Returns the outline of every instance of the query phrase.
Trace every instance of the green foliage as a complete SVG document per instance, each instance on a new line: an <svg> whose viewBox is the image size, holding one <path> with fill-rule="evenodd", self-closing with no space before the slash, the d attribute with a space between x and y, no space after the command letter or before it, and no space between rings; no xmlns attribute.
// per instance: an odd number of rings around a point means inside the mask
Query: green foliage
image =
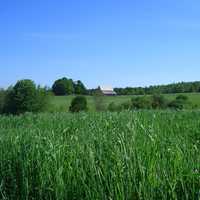
<svg viewBox="0 0 200 200"><path fill-rule="evenodd" d="M131 110L132 108L132 102L131 101L127 101L122 103L119 105L120 110Z"/></svg>
<svg viewBox="0 0 200 200"><path fill-rule="evenodd" d="M50 114L27 114L15 117L9 116L0 117L0 178L1 182L0 186L0 199L18 200L19 199L35 199L39 200L56 199L62 200L66 199L73 200L77 199L84 200L100 200L104 199L123 200L165 200L169 199L176 200L198 200L199 196L200 180L199 182L200 144L199 126L200 122L200 112L180 111L182 112L166 111L136 111L138 112L102 113L81 113L74 115L68 113Z"/></svg>
<svg viewBox="0 0 200 200"><path fill-rule="evenodd" d="M119 106L117 105L113 102L111 102L108 106L107 110L111 112L115 112L120 110Z"/></svg>
<svg viewBox="0 0 200 200"><path fill-rule="evenodd" d="M35 100L36 108L36 110L42 112L48 110L49 110L50 102L51 93L45 88L43 88L39 86L37 88L36 102Z"/></svg>
<svg viewBox="0 0 200 200"><path fill-rule="evenodd" d="M45 107L47 103L47 95L45 91L41 88L36 88L36 86L34 82L30 80L27 79L18 81L14 87L9 89L5 98L4 106L3 110L5 113L12 114L19 114L27 112L35 112L44 111Z"/></svg>
<svg viewBox="0 0 200 200"><path fill-rule="evenodd" d="M105 98L101 90L100 91L100 87L97 88L97 89L93 91L93 97L96 111L105 111L106 109L104 100Z"/></svg>
<svg viewBox="0 0 200 200"><path fill-rule="evenodd" d="M5 101L6 91L5 91L2 89L0 89L0 114L4 113L3 112Z"/></svg>
<svg viewBox="0 0 200 200"><path fill-rule="evenodd" d="M131 99L132 107L132 109L148 109L152 108L151 102L150 98L149 98L146 96L137 96L139 97L135 97Z"/></svg>
<svg viewBox="0 0 200 200"><path fill-rule="evenodd" d="M75 94L82 95L86 95L87 94L87 90L83 83L79 80L74 84L75 92Z"/></svg>
<svg viewBox="0 0 200 200"><path fill-rule="evenodd" d="M60 96L65 95L69 95L74 93L74 84L72 79L62 78L63 79L59 79L55 81L52 87L52 92L53 90L54 94Z"/></svg>
<svg viewBox="0 0 200 200"><path fill-rule="evenodd" d="M166 108L168 103L167 99L164 99L166 98L162 95L158 94L154 94L152 97L152 108L155 109L165 109Z"/></svg>
<svg viewBox="0 0 200 200"><path fill-rule="evenodd" d="M57 111L61 111L66 112L66 108L69 108L71 101L74 97L74 95L66 96L54 96L54 95L50 97L50 103L55 106L53 106L51 107L52 111L59 112ZM101 96L102 100L100 103L100 105L102 105L103 110L107 110L108 106L111 102L113 102L118 106L120 107L121 104L131 104L131 98L134 96ZM191 103L191 107L187 108L190 109L200 109L200 93L193 93L191 94L185 94L188 98ZM95 111L96 109L96 107L95 96L85 96L88 102L88 109L91 111ZM163 95L163 96L167 103L166 108L167 109L169 108L168 106L170 102L176 99L177 94L166 94L168 95ZM152 105L152 96L147 96L150 100ZM125 110L132 110L132 108L128 109ZM64 109L59 109L62 107ZM161 108L161 109L165 109L165 108Z"/></svg>
<svg viewBox="0 0 200 200"><path fill-rule="evenodd" d="M180 95L176 97L176 99L169 103L169 107L175 109L180 110L185 109L192 108L191 102L189 100L187 96L183 95Z"/></svg>
<svg viewBox="0 0 200 200"><path fill-rule="evenodd" d="M71 105L69 109L70 112L75 112L86 111L88 110L87 103L87 99L83 96L78 96L76 97L72 100Z"/></svg>
<svg viewBox="0 0 200 200"><path fill-rule="evenodd" d="M141 87L131 88L133 87L119 88L115 88L116 93L119 95L138 95L151 94L151 95L155 94L159 94L159 93L163 94L182 93L189 93L200 92L200 81L195 81L197 82L186 82L176 83L165 85L151 86L143 88Z"/></svg>
<svg viewBox="0 0 200 200"><path fill-rule="evenodd" d="M189 100L187 96L185 95L178 95L176 98L176 100L187 101Z"/></svg>

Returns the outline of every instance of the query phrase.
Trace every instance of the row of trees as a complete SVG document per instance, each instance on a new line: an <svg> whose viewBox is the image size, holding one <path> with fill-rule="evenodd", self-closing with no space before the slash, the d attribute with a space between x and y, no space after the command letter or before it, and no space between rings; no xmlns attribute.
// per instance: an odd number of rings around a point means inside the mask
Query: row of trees
<svg viewBox="0 0 200 200"><path fill-rule="evenodd" d="M31 80L22 80L18 81L14 87L10 87L7 91L0 90L0 113L11 114L21 114L27 112L34 112L32 113L41 112L47 110L49 105L49 92L44 88L35 85L35 83ZM116 111L138 109L164 109L168 108L179 109L183 109L192 108L192 105L189 100L187 96L183 95L177 96L175 100L169 101L162 95L155 94L157 95L147 96L146 95L133 97L131 101L125 102L117 106L114 102L109 105L108 108L109 111ZM86 111L88 110L87 104L87 100L85 96L76 96L72 101L70 106L69 111L73 112ZM106 110L105 106L103 102L103 96L97 89L94 97L95 107L97 111L101 111Z"/></svg>
<svg viewBox="0 0 200 200"><path fill-rule="evenodd" d="M0 90L0 114L12 114L17 115L22 114L26 112L30 112L34 113L41 112L48 110L49 102L49 91L45 88L38 86L31 80L25 79L26 80L21 80L16 83L14 87L11 87L7 90ZM82 96L76 96L72 101L69 110L71 112L87 111L88 110L86 97ZM77 83L76 85L77 89L77 92L81 92L82 87L81 83Z"/></svg>
<svg viewBox="0 0 200 200"><path fill-rule="evenodd" d="M160 94L179 93L185 93L200 92L200 82L198 81L194 82L185 82L170 84L166 85L162 85L146 87L132 87L120 88L116 88L114 89L117 94L120 95L136 95L155 94Z"/></svg>
<svg viewBox="0 0 200 200"><path fill-rule="evenodd" d="M165 85L161 85L145 87L136 87L116 88L114 89L117 94L120 95L145 95L152 94L150 95L157 94L164 94L181 93L185 93L200 92L200 81L195 81L197 82L184 82L176 83ZM68 95L72 94L81 95L95 95L98 89L87 89L83 83L79 80L78 81L74 81L71 79L63 78L55 81L52 87L52 90L55 95Z"/></svg>
<svg viewBox="0 0 200 200"><path fill-rule="evenodd" d="M64 78L59 79L55 81L52 87L52 90L55 95L59 96L75 94L78 95L87 95L88 93L88 92L84 84L79 80L74 82L72 79L68 79L64 77Z"/></svg>

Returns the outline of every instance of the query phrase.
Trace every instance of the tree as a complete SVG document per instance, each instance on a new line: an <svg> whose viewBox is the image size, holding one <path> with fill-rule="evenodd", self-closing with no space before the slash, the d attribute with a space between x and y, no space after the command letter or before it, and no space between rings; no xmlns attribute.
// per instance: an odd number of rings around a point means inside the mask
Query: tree
<svg viewBox="0 0 200 200"><path fill-rule="evenodd" d="M36 100L35 105L36 103L36 110L43 111L48 110L49 105L50 106L49 102L49 98L51 95L48 88L43 87L45 88L43 88L39 86L37 88L37 93Z"/></svg>
<svg viewBox="0 0 200 200"><path fill-rule="evenodd" d="M72 100L71 105L69 109L69 111L74 113L75 112L86 111L88 110L87 103L87 99L83 96L78 96L76 97Z"/></svg>
<svg viewBox="0 0 200 200"><path fill-rule="evenodd" d="M0 89L0 114L3 112L4 104L6 92L2 89Z"/></svg>
<svg viewBox="0 0 200 200"><path fill-rule="evenodd" d="M31 80L26 79L24 80L18 81L14 87L8 90L7 94L5 98L4 111L5 113L18 114L24 113L27 112L37 112L42 111L45 105L46 101L46 97L47 97L45 93L40 90L42 89L37 89L35 83Z"/></svg>
<svg viewBox="0 0 200 200"><path fill-rule="evenodd" d="M74 94L75 91L74 87L74 83L72 79L68 79L67 82L67 95Z"/></svg>
<svg viewBox="0 0 200 200"><path fill-rule="evenodd" d="M75 95L76 94L81 95L79 94L83 95L86 95L87 94L87 90L83 83L79 80L74 84Z"/></svg>
<svg viewBox="0 0 200 200"><path fill-rule="evenodd" d="M67 94L69 95L74 93L74 84L72 79L68 79L64 77L64 78L56 80L53 85L52 88L53 93L58 96L67 95Z"/></svg>

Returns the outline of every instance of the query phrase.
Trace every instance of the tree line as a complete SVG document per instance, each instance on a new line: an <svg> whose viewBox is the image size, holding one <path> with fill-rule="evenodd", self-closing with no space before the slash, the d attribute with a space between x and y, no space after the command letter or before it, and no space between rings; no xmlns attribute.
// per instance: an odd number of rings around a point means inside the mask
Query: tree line
<svg viewBox="0 0 200 200"><path fill-rule="evenodd" d="M87 95L88 91L84 85L80 80L74 82L72 79L68 79L64 77L55 81L51 89L44 87L38 86L31 80L27 79L19 80L14 86L10 86L7 90L0 89L0 114L21 114L27 112L34 112L32 113L42 112L48 110L49 104L49 97L52 95L72 95L70 94L79 95ZM85 106L84 102L82 103L82 98L78 98L80 99L80 103L78 106L73 104L70 109L75 112L79 106L81 108ZM76 99L75 103L78 101Z"/></svg>
<svg viewBox="0 0 200 200"><path fill-rule="evenodd" d="M87 95L88 93L88 91L84 84L79 80L78 81L74 81L71 79L69 79L65 77L60 79L59 79L55 81L52 87L52 91L55 95L60 96L75 94L78 95Z"/></svg>
<svg viewBox="0 0 200 200"><path fill-rule="evenodd" d="M132 87L120 88L116 88L114 89L117 94L120 95L137 95L160 94L164 94L183 93L187 93L200 92L200 81L196 81L194 82L184 82L176 83L165 85L161 85L145 87Z"/></svg>
<svg viewBox="0 0 200 200"><path fill-rule="evenodd" d="M18 81L15 85L10 87L6 90L0 90L0 113L9 114L19 114L27 112L34 112L32 113L42 112L48 109L49 105L49 97L52 95L69 95L73 94L77 96L72 103L70 107L70 112L76 112L80 110L87 111L87 99L83 95L93 95L94 99L95 107L97 111L101 111L106 110L103 100L104 100L103 95L99 88L95 89L88 90L85 86L81 81L73 81L72 79L62 78L55 81L51 89L44 87L37 86L32 80L25 79ZM165 93L173 93L196 92L200 92L200 82L192 82L186 83L182 83L172 84L167 85L155 86L151 86L147 88L116 88L115 91L120 95L136 95L143 94L143 96L137 96L133 97L131 101L123 103L120 105L116 105L114 102L109 105L108 110L113 111L128 109L162 109L166 108L181 109L193 108L194 107L189 100L187 96L180 95L174 100L169 102L160 94Z"/></svg>

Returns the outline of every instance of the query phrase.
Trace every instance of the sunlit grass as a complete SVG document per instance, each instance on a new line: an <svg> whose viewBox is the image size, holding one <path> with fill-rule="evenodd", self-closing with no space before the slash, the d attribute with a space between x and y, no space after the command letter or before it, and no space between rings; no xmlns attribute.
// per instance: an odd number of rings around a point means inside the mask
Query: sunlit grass
<svg viewBox="0 0 200 200"><path fill-rule="evenodd" d="M74 96L52 96L51 95L50 100L51 105L49 109L51 111L68 111L70 104ZM107 108L110 103L113 102L118 105L125 102L130 101L133 96L131 95L128 95L124 96L104 96L102 101L105 108ZM183 95L189 96L188 97L194 107L195 106L196 108L200 108L200 93L187 93ZM92 96L87 96L88 106L90 111L94 111L95 109L94 97ZM170 101L174 100L178 94L165 94L164 96Z"/></svg>
<svg viewBox="0 0 200 200"><path fill-rule="evenodd" d="M27 114L23 116L15 117L0 117L0 199L67 199L71 200L76 199L100 200L105 199L121 200L152 199L189 199L194 200L200 198L200 112L143 111L137 112L73 114L62 113L56 114L43 114L37 115Z"/></svg>

